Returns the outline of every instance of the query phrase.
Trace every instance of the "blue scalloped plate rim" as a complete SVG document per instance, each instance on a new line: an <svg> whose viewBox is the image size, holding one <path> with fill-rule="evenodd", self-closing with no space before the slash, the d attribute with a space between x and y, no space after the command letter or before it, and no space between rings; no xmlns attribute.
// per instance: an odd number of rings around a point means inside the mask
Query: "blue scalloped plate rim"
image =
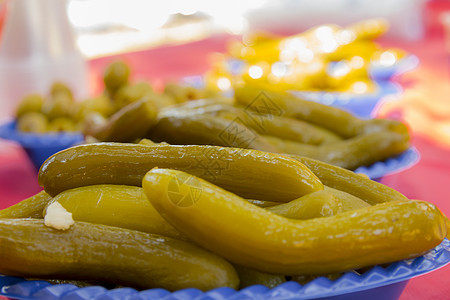
<svg viewBox="0 0 450 300"><path fill-rule="evenodd" d="M378 180L384 176L394 174L410 168L419 162L421 157L419 151L415 147L411 147L400 154L396 156L383 161L377 162L369 166L361 166L353 171L357 173L362 173L366 175L371 179Z"/></svg>
<svg viewBox="0 0 450 300"><path fill-rule="evenodd" d="M46 133L42 134L21 132L16 129L16 121L10 121L5 123L0 126L0 138L9 140L14 141L25 147L46 147L54 145L64 145L72 143L81 141L83 139L83 135L80 133L63 132L59 133Z"/></svg>
<svg viewBox="0 0 450 300"><path fill-rule="evenodd" d="M83 141L84 137L81 133L72 133L68 132L39 134L35 133L24 133L16 129L16 122L13 120L4 123L0 125L0 138L15 142L21 145L28 155L30 159L36 168L39 169L40 165L49 157L53 154Z"/></svg>
<svg viewBox="0 0 450 300"><path fill-rule="evenodd" d="M93 286L80 288L70 284L59 284L53 285L46 281L40 280L26 280L22 278L0 275L0 295L22 300L41 300L45 299L64 300L86 300L90 299L105 300L113 300L117 299L126 300L143 300L176 299L191 300L195 299L222 300L254 299L267 300L289 300L326 298L343 299L352 299L356 294L359 299L390 299L380 288L391 287L391 293L396 298L400 295L409 279L431 272L447 265L450 261L450 243L446 238L442 243L422 256L412 259L404 260L390 264L386 267L376 266L360 275L353 272L347 272L337 279L332 281L324 277L317 278L303 286L295 282L289 281L277 287L270 289L261 285L254 285L238 291L230 288L219 288L204 292L193 288L184 289L172 293L164 289L158 288L141 291L126 287L109 290L100 286ZM392 287L397 290L392 293Z"/></svg>

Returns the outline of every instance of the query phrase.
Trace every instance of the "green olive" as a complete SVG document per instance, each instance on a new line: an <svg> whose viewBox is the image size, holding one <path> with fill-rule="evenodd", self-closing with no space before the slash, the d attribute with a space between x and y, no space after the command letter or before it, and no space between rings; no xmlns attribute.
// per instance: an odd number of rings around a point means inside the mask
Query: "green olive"
<svg viewBox="0 0 450 300"><path fill-rule="evenodd" d="M180 103L186 102L186 101L199 99L204 98L205 94L205 92L201 90L191 86L185 86L173 83L167 83L164 90L164 93L174 98L175 102Z"/></svg>
<svg viewBox="0 0 450 300"><path fill-rule="evenodd" d="M71 89L65 83L61 82L54 82L51 87L50 91L50 95L53 97L57 96L59 94L63 94L73 99L73 95Z"/></svg>
<svg viewBox="0 0 450 300"><path fill-rule="evenodd" d="M41 113L35 112L30 112L21 116L17 121L17 129L24 132L41 133L42 133L46 132L48 123L46 116Z"/></svg>
<svg viewBox="0 0 450 300"><path fill-rule="evenodd" d="M153 95L153 90L149 83L145 82L139 82L134 84L125 85L119 88L114 96L114 106L116 111L129 104L139 100L146 96Z"/></svg>
<svg viewBox="0 0 450 300"><path fill-rule="evenodd" d="M18 118L27 113L32 112L39 112L41 111L44 100L42 96L38 94L31 94L24 97L19 104L16 111L16 114Z"/></svg>
<svg viewBox="0 0 450 300"><path fill-rule="evenodd" d="M109 65L106 69L104 73L104 81L105 87L107 91L111 96L115 94L117 90L128 82L130 73L130 68L125 62L121 61L115 61Z"/></svg>
<svg viewBox="0 0 450 300"><path fill-rule="evenodd" d="M95 112L100 114L105 117L109 117L113 112L113 106L110 100L105 96L101 96L96 98L91 98L78 102L74 103L71 114L73 119L78 122L82 122L86 117L88 115Z"/></svg>
<svg viewBox="0 0 450 300"><path fill-rule="evenodd" d="M60 117L53 120L48 124L47 131L52 132L72 131L75 131L75 123L70 119L66 117Z"/></svg>
<svg viewBox="0 0 450 300"><path fill-rule="evenodd" d="M65 93L58 93L46 101L44 103L42 107L42 112L47 116L49 120L52 120L61 117L66 117L70 115L74 102L72 98Z"/></svg>

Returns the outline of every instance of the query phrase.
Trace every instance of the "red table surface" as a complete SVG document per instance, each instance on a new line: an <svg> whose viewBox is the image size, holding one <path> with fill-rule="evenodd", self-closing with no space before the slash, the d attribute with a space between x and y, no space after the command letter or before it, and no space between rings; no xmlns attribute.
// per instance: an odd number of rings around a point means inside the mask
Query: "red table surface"
<svg viewBox="0 0 450 300"><path fill-rule="evenodd" d="M446 9L450 10L450 1L433 1L427 8L427 34L424 40L416 42L395 41L386 39L379 41L385 46L394 46L402 48L419 57L421 62L418 68L396 79L405 89L405 95L396 101L387 102L380 110L380 116L397 118L407 123L411 127L413 145L418 149L421 155L420 163L409 169L383 178L382 182L400 191L410 198L425 200L435 204L446 214L450 216L450 204L448 200L450 192L450 98L449 55L445 52L443 30L436 21L438 13ZM143 78L148 79L157 87L167 80L174 80L189 75L201 74L209 68L211 54L215 52L225 52L228 36L217 36L202 41L176 46L168 46L142 51L120 54L132 67L135 79ZM7 207L41 190L37 182L37 173L23 150L14 143L0 140L0 209ZM450 299L450 267L445 267L436 271L411 280L400 298L401 300L420 299ZM118 57L113 56L90 61L91 80L94 90L98 91L102 90L101 81L102 71L108 63Z"/></svg>

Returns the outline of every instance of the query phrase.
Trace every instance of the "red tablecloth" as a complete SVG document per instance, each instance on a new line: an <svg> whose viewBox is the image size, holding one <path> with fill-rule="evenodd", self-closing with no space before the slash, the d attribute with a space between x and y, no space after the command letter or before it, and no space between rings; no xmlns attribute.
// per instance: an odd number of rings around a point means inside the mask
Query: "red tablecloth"
<svg viewBox="0 0 450 300"><path fill-rule="evenodd" d="M408 42L384 40L381 42L386 46L398 46L418 56L422 62L419 68L397 79L405 87L405 96L400 100L387 103L380 111L381 116L401 119L411 126L413 136L413 144L421 154L421 161L411 169L385 177L382 182L400 191L410 198L426 200L435 204L446 214L450 216L450 203L448 199L450 192L450 112L450 82L448 56L444 48L443 33L436 21L429 23L426 40L412 43ZM211 53L224 51L227 37L218 36L203 41L177 46L168 46L150 50L128 53L121 56L131 64L136 79L141 78L150 79L156 87L166 80L175 79L188 75L200 74L207 70L209 65L208 58ZM0 208L4 208L21 200L41 190L37 182L37 172L22 149L13 143L0 140ZM404 300L431 299L450 299L450 266L410 281L400 299ZM108 57L90 61L92 80L95 90L100 91L99 81L103 69L115 57ZM442 1L437 5L428 7L428 15L431 19L436 18L436 13L450 7L449 2Z"/></svg>

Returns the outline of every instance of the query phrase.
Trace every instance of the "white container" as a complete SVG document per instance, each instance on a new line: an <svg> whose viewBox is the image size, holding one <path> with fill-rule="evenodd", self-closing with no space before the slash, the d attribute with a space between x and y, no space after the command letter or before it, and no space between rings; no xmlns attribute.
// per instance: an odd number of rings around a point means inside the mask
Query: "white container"
<svg viewBox="0 0 450 300"><path fill-rule="evenodd" d="M305 30L315 26L332 23L343 26L366 19L375 18L383 18L390 22L390 29L385 35L394 38L400 38L405 40L414 41L420 40L424 34L424 28L422 15L426 0L322 0L318 1L302 0L279 0L277 1L265 1L265 4L259 8L249 12L246 16L249 24L249 29L253 31L269 31L293 33Z"/></svg>
<svg viewBox="0 0 450 300"><path fill-rule="evenodd" d="M43 95L47 94L53 82L61 81L67 84L72 90L76 99L84 98L88 95L87 68L85 60L76 45L75 36L67 15L66 0L10 0L7 4L7 12L2 37L0 41L0 106L4 115L7 111L12 116L19 101L26 95L30 93L39 93Z"/></svg>

